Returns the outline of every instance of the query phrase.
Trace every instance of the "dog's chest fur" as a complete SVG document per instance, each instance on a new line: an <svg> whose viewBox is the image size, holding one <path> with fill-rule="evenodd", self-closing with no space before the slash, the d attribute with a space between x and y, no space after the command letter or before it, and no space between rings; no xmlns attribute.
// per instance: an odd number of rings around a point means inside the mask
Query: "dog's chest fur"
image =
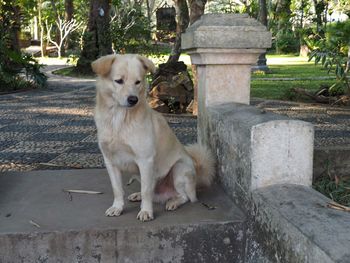
<svg viewBox="0 0 350 263"><path fill-rule="evenodd" d="M116 111L110 111L105 114L96 114L95 119L98 131L98 139L101 150L107 158L120 167L124 167L129 168L136 163L136 160L151 155L153 150L152 144L153 136L151 121L147 122L144 118L148 116L142 116L144 121L138 121L133 114L132 119L128 114L127 110L118 110Z"/></svg>

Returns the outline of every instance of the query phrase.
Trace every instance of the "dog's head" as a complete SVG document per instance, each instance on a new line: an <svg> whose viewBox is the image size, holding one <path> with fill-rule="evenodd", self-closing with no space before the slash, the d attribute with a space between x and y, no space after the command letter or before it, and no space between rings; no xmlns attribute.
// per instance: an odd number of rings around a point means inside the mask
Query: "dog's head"
<svg viewBox="0 0 350 263"><path fill-rule="evenodd" d="M127 54L125 55L110 55L104 56L91 63L93 71L99 76L102 83L97 87L104 93L112 97L117 106L126 107L133 107L139 104L140 101L146 101L146 84L145 75L149 72L155 72L155 67L152 61L144 57L137 55Z"/></svg>

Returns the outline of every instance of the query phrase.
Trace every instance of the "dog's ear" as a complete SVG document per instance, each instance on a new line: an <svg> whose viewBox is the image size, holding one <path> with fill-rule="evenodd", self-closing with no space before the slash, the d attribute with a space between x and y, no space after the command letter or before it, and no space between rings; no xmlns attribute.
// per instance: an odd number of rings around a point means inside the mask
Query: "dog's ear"
<svg viewBox="0 0 350 263"><path fill-rule="evenodd" d="M137 57L142 64L144 69L145 69L146 72L149 72L154 73L156 69L156 68L152 61L149 59L139 55Z"/></svg>
<svg viewBox="0 0 350 263"><path fill-rule="evenodd" d="M116 58L116 55L114 54L110 55L107 55L100 58L92 62L91 65L93 72L94 72L98 75L103 76L107 76L111 69L111 67Z"/></svg>

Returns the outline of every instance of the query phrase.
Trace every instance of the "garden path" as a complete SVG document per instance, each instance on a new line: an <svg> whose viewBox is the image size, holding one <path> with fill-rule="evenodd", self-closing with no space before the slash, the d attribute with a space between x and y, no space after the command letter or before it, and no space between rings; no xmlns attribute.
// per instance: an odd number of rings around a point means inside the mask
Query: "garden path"
<svg viewBox="0 0 350 263"><path fill-rule="evenodd" d="M104 167L103 160L97 145L96 130L93 118L93 112L95 92L93 79L83 79L59 76L52 74L52 71L65 66L62 61L58 61L45 67L45 72L49 77L47 89L14 93L0 96L0 171L22 171L52 169L83 168L99 168ZM315 126L315 147L350 147L350 108L333 107L323 105L281 101L270 101L259 99L252 99L252 104L265 110L287 115L294 118L312 122ZM196 141L196 118L188 115L166 115L167 120L182 143L192 143Z"/></svg>

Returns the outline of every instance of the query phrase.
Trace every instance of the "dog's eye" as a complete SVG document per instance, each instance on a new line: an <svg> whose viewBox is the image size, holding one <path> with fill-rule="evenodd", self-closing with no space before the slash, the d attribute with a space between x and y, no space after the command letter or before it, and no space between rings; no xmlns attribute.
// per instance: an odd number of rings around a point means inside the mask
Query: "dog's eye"
<svg viewBox="0 0 350 263"><path fill-rule="evenodd" d="M119 84L123 84L124 83L123 79L118 79L114 81Z"/></svg>
<svg viewBox="0 0 350 263"><path fill-rule="evenodd" d="M135 83L136 85L140 84L140 81L138 79Z"/></svg>

